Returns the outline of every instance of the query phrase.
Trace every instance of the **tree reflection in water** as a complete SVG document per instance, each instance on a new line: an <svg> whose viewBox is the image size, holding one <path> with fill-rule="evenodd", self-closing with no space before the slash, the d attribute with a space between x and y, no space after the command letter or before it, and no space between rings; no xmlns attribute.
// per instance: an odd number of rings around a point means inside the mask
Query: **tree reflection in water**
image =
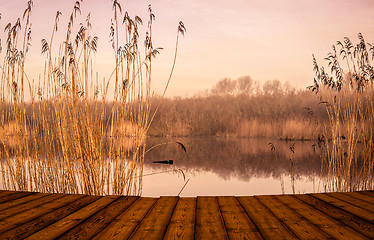
<svg viewBox="0 0 374 240"><path fill-rule="evenodd" d="M265 194L275 194L282 193L282 180L285 185L284 193L292 193L290 176L293 169L296 188L296 192L322 191L322 187L318 184L321 177L321 164L318 151L316 152L312 141L296 141L294 147L294 153L289 149L293 142L282 141L274 139L252 138L226 138L200 137L198 138L180 138L172 139L173 142L182 142L187 149L187 152L182 151L177 144L169 144L160 146L148 152L145 158L145 172L143 190L143 195L159 196L164 194L173 196L179 192L177 188L183 186L183 181L191 179L182 194L189 195L242 195ZM147 149L163 141L167 142L171 139L147 138ZM173 165L156 164L152 161L159 161L173 159ZM259 191L250 189L251 184L261 187ZM273 142L276 151L271 151L268 142ZM208 190L200 189L202 185L211 186ZM303 182L301 189L297 189L297 184ZM178 171L171 171L181 169L183 174ZM237 188L241 186L246 189ZM277 161L275 155L277 153Z"/></svg>

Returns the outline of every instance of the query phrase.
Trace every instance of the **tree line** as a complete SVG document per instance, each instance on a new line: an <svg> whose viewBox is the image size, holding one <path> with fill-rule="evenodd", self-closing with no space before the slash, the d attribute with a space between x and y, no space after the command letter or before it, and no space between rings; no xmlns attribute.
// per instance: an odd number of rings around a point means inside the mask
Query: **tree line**
<svg viewBox="0 0 374 240"><path fill-rule="evenodd" d="M315 132L319 126L318 121L328 120L324 108L319 103L319 98L308 90L296 90L287 83L283 84L278 80L270 80L262 84L248 76L233 79L225 78L217 82L211 89L192 97L185 98L177 97L164 99L150 128L148 134L152 136L205 136L209 135L218 136L263 137L274 137L298 139L308 139L315 138Z"/></svg>

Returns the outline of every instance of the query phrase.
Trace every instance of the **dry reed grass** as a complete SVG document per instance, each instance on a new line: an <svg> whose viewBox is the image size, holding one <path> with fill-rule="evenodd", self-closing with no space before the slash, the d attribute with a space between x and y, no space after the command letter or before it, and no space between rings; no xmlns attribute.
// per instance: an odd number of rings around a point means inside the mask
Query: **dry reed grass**
<svg viewBox="0 0 374 240"><path fill-rule="evenodd" d="M314 85L309 87L320 95L321 103L324 104L329 117L329 123L323 127L321 135L319 137L319 144L322 149L323 170L327 173L325 191L352 191L373 189L374 183L374 162L373 158L374 146L374 134L373 130L374 122L374 69L372 62L374 55L373 45L366 43L362 35L358 34L359 42L355 45L351 42L349 38L345 38L343 42L338 41L336 46L333 46L333 50L326 59L328 61L331 75L326 72L324 68L318 65L314 57L314 68L316 75Z"/></svg>
<svg viewBox="0 0 374 240"><path fill-rule="evenodd" d="M236 135L240 137L258 137L273 138L275 137L286 140L310 140L315 139L315 132L318 131L319 127L316 123L306 119L298 119L294 118L282 120L272 121L263 121L256 119L243 121L238 126Z"/></svg>
<svg viewBox="0 0 374 240"><path fill-rule="evenodd" d="M237 94L211 95L198 96L186 98L180 98L166 99L160 107L158 116L154 120L151 131L147 132L152 136L212 136L255 137L263 137L289 139L317 139L319 129L321 125L319 122L327 122L328 118L323 105L318 105L319 101L315 95L307 90L294 91L282 89L279 89L272 94L264 94L260 87L260 93ZM273 83L276 85L277 81Z"/></svg>
<svg viewBox="0 0 374 240"><path fill-rule="evenodd" d="M113 140L115 144L116 152L120 151L122 149L127 150L131 150L135 146L137 146L145 143L146 139L146 133L144 129L135 123L134 123L130 121L123 120L119 120L121 121L116 122L113 128L113 136L109 136L110 133L108 128L108 139L113 138Z"/></svg>
<svg viewBox="0 0 374 240"><path fill-rule="evenodd" d="M24 126L22 126L20 122L18 122L15 120L5 123L1 126L0 127L0 143L4 145L5 147L14 149L17 148L21 148L22 146L23 139L28 137L28 129L26 126L26 132Z"/></svg>
<svg viewBox="0 0 374 240"><path fill-rule="evenodd" d="M152 97L151 88L152 64L155 55L159 53L159 48L154 48L152 41L152 24L155 18L150 5L143 49L139 33L143 20L137 16L130 18L127 12L123 12L120 4L117 0L113 0L113 21L110 30L111 41L115 58L115 63L112 76L100 84L91 60L97 50L98 37L91 34L90 13L84 20L80 19L82 0L76 0L70 15L65 36L60 43L56 43L55 35L59 28L59 17L62 13L57 11L50 39L42 39L41 53L47 58L38 83L28 79L25 71L28 49L31 42L31 14L33 1L29 0L22 18L5 26L6 44L1 69L0 96L0 126L2 146L0 150L0 158L2 189L62 193L79 193L99 195L112 194L141 195L143 167L145 152L145 137L156 111L151 112ZM107 100L109 85L114 82L115 87L112 108L108 110ZM178 36L186 31L181 21L178 26L176 48L178 48ZM25 101L25 87L28 83L31 97L30 103ZM82 21L79 28L75 27L77 21ZM172 76L172 69L165 90ZM176 60L175 54L173 69ZM122 21L124 26L120 27Z"/></svg>

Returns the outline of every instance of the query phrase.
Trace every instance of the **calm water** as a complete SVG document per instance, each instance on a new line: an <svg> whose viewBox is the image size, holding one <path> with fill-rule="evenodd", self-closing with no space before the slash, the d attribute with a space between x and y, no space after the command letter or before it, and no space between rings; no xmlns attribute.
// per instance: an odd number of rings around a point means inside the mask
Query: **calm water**
<svg viewBox="0 0 374 240"><path fill-rule="evenodd" d="M143 180L143 196L153 196L176 195L185 187L179 196L228 195L247 195L293 193L319 192L323 190L320 178L321 167L318 152L314 152L313 142L296 142L294 146L294 153L290 150L291 142L269 139L221 138L205 137L203 138L185 138L163 139L151 138L147 139L147 148L160 143L172 141L173 143L158 147L147 153L145 161L145 170ZM174 160L172 165L153 163L153 161L161 161L163 160ZM181 142L187 149L186 153L178 146L177 141ZM270 142L274 143L275 151L271 151Z"/></svg>

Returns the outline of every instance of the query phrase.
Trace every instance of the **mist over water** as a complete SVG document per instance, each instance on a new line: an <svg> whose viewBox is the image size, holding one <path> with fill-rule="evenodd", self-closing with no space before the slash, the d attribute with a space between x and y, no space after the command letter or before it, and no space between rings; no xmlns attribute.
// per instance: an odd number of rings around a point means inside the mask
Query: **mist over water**
<svg viewBox="0 0 374 240"><path fill-rule="evenodd" d="M200 137L196 138L177 138L173 139L153 138L147 138L147 148L164 141L172 143L158 147L150 151L145 158L143 196L177 195L185 183L189 179L180 196L221 195L240 195L271 194L292 193L292 175L294 179L295 192L315 192L322 191L322 186L318 185L321 174L321 164L318 151L313 145L314 141L302 141L292 142L275 139L259 138L230 138ZM163 160L174 160L172 165L152 163L154 162ZM175 141L183 143L188 151L184 152ZM275 150L271 150L269 143L274 144ZM294 142L294 153L290 149Z"/></svg>

